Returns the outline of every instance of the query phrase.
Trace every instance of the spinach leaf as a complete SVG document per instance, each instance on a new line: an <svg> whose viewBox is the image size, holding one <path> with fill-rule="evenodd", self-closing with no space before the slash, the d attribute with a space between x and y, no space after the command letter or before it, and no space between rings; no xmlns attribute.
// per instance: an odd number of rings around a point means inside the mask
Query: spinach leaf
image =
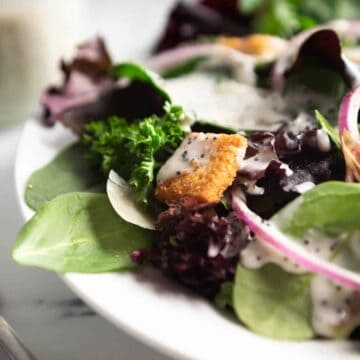
<svg viewBox="0 0 360 360"><path fill-rule="evenodd" d="M126 269L136 267L129 257L132 251L150 246L151 232L123 221L113 210L105 194L83 193L70 193L59 196L42 207L38 212L24 227L19 234L13 249L13 257L19 264L35 266L59 272L73 272L94 273Z"/></svg>
<svg viewBox="0 0 360 360"><path fill-rule="evenodd" d="M307 275L303 276L288 274L276 265L269 264L257 270L249 270L239 265L236 273L233 296L233 305L236 313L240 320L252 330L258 334L282 340L304 340L312 338L314 334L311 324L311 300L309 286L311 276Z"/></svg>
<svg viewBox="0 0 360 360"><path fill-rule="evenodd" d="M279 229L293 237L295 241L299 241L323 256L353 271L360 271L360 261L359 254L356 250L360 240L359 236L352 236L358 234L360 227L359 215L360 211L360 184L356 184L332 181L321 184L308 191L280 210L271 220ZM236 277L233 298L235 310L240 319L250 328L261 334L281 339L305 339L313 336L308 325L312 307L309 303L310 281L314 275L301 276L287 273L273 264L269 264L258 270L248 270L239 266ZM334 334L345 336L359 324L359 309L352 309L338 330L334 323Z"/></svg>
<svg viewBox="0 0 360 360"><path fill-rule="evenodd" d="M156 90L164 99L166 101L171 103L171 98L169 94L164 90L160 82L158 75L146 69L140 65L135 63L129 63L122 63L114 66L110 71L110 75L115 78L126 78L132 81L137 81L142 82L148 84Z"/></svg>
<svg viewBox="0 0 360 360"><path fill-rule="evenodd" d="M221 286L221 288L219 292L215 298L215 304L219 309L223 310L227 310L231 309L233 305L232 302L232 297L234 284L230 281L225 281Z"/></svg>
<svg viewBox="0 0 360 360"><path fill-rule="evenodd" d="M337 235L344 234L350 234L360 229L360 223L359 219L360 209L360 184L340 182L341 181L332 181L323 183L306 192L279 211L271 220L274 223L284 232L296 238L301 238L307 233L309 229L315 229L322 230L329 234Z"/></svg>
<svg viewBox="0 0 360 360"><path fill-rule="evenodd" d="M170 79L186 75L193 72L197 69L198 65L208 57L204 56L197 56L175 66L165 71L162 75L165 79Z"/></svg>
<svg viewBox="0 0 360 360"><path fill-rule="evenodd" d="M47 202L61 194L76 191L105 192L105 178L88 158L88 151L84 145L77 143L60 152L49 164L34 172L29 179L27 185L25 195L25 200L28 206L35 211L42 207Z"/></svg>

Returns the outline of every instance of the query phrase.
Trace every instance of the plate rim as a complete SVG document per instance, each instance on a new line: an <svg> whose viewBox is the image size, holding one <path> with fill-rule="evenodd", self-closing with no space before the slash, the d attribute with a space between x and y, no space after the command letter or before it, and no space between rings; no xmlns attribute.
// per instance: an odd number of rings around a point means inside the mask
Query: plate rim
<svg viewBox="0 0 360 360"><path fill-rule="evenodd" d="M85 301L85 303L113 325L121 329L131 336L144 343L148 346L172 358L191 359L204 358L202 357L196 357L188 350L175 346L176 344L170 343L165 341L161 342L158 337L152 337L135 324L122 319L114 314L100 303L99 299L91 297L87 292L85 292L79 284L79 279L75 279L78 274L57 274L71 290L78 296ZM34 121L40 126L39 122L33 119L29 119L25 124L20 135L16 151L14 171L16 196L22 216L26 222L34 212L27 207L24 198L24 193L25 189L21 180L21 168L20 159L28 129L29 129ZM335 354L332 359L339 359L347 354ZM275 354L278 360L285 358L280 354ZM61 147L66 146L64 144L56 148L56 152L59 152ZM297 355L293 353L293 358L297 360ZM273 341L272 339L263 338L267 340ZM316 340L311 342L319 343ZM183 289L184 293L186 293L186 289ZM205 303L205 299L200 301ZM349 342L345 342L344 347ZM352 357L350 352L349 359ZM277 340L273 343L279 343ZM239 323L237 326L242 327ZM295 342L298 344L303 342ZM255 334L254 336L260 337ZM226 355L226 351L223 353ZM305 352L301 356L307 353Z"/></svg>

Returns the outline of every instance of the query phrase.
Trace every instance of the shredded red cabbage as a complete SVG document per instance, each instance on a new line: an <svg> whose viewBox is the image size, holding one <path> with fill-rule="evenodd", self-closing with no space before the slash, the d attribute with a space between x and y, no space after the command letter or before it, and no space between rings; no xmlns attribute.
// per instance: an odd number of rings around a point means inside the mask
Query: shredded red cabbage
<svg viewBox="0 0 360 360"><path fill-rule="evenodd" d="M154 246L148 255L149 260L164 273L209 299L214 298L218 292L222 283L233 278L238 261L240 249L246 244L247 230L233 213L221 214L214 206L190 207L186 204L181 205L171 206L167 210L159 215L157 226L157 233Z"/></svg>

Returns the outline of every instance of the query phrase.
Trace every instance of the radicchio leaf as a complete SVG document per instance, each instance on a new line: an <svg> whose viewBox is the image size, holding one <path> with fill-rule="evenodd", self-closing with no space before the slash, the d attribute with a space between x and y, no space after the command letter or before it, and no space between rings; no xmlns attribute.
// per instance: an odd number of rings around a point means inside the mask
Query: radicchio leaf
<svg viewBox="0 0 360 360"><path fill-rule="evenodd" d="M59 87L50 87L44 92L41 102L44 108L44 120L46 124L50 125L54 124L57 119L64 121L66 125L70 125L69 121L72 116L64 116L71 109L80 107L85 104L94 103L103 93L107 92L114 87L114 81L107 76L107 72L111 68L112 63L103 41L99 36L81 45L80 45L73 61L69 62L61 61L61 67L64 77L63 85ZM77 124L75 131L79 130L80 125Z"/></svg>
<svg viewBox="0 0 360 360"><path fill-rule="evenodd" d="M319 183L333 179L344 179L344 163L336 148L332 147L327 134L319 129L312 129L300 133L296 135L282 130L276 133L264 132L258 132L251 135L248 139L248 147L243 164L236 180L236 184L240 184L245 187L245 191L249 207L263 217L268 218L300 194L308 190Z"/></svg>
<svg viewBox="0 0 360 360"><path fill-rule="evenodd" d="M48 88L44 93L41 101L44 109L43 119L45 124L52 125L58 120L79 135L83 132L84 126L89 122L101 119L106 119L110 116L124 117L129 120L155 115L162 115L164 102L168 99L155 81L149 75L147 78L138 76L124 81L110 74L113 64L102 39L98 37L79 46L77 53L72 61L67 63L63 61L61 67L64 77L62 86ZM138 65L132 64L125 64L127 69L136 67L137 74L147 75L149 74ZM131 76L123 76L128 79Z"/></svg>

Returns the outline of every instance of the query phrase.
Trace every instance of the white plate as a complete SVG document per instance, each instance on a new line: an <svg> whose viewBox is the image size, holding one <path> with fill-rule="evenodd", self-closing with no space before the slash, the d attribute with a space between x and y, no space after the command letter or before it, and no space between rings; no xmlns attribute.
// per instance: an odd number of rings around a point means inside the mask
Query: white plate
<svg viewBox="0 0 360 360"><path fill-rule="evenodd" d="M231 359L236 358L249 359L304 359L309 360L316 359L339 360L359 358L359 347L355 348L356 343L328 341L290 342L279 342L257 336L215 309L211 304L169 281L152 269L148 269L135 273L80 274L67 274L62 277L74 292L105 318L151 346L175 357L198 359ZM26 181L32 172L49 161L64 147L75 140L74 136L60 125L50 129L43 126L31 119L25 126L19 145L15 173L16 186L22 213L27 221L33 214L23 201Z"/></svg>

